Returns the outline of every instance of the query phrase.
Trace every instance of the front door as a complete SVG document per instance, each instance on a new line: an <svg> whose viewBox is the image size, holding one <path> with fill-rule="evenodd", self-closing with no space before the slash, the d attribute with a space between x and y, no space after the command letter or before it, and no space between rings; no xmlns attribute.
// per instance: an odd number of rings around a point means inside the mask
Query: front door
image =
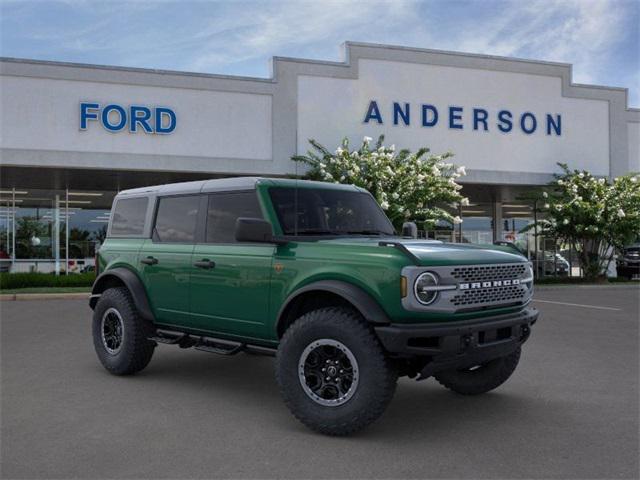
<svg viewBox="0 0 640 480"><path fill-rule="evenodd" d="M152 238L145 241L139 257L141 264L143 278L151 306L158 323L165 325L185 326L189 324L189 314L191 261L194 248L200 196L195 195L159 197Z"/></svg>
<svg viewBox="0 0 640 480"><path fill-rule="evenodd" d="M266 334L266 323L269 317L269 300L272 263L275 246L270 244L256 244L236 243L235 238L235 224L238 217L264 218L255 191L247 192L229 192L209 194L206 221L205 242L196 245L192 255L191 292L191 324L193 328L254 338L264 338Z"/></svg>

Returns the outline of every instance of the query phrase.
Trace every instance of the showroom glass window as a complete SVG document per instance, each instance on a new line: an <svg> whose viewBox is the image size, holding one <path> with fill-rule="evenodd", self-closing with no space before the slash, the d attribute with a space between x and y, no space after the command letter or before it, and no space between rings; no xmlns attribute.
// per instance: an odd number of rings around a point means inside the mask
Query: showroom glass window
<svg viewBox="0 0 640 480"><path fill-rule="evenodd" d="M239 217L252 218L263 218L262 212L255 191L248 192L218 193L209 195L208 204L206 234L206 243L235 243L235 227L236 221Z"/></svg>
<svg viewBox="0 0 640 480"><path fill-rule="evenodd" d="M177 196L160 198L157 211L153 237L154 241L169 243L193 243L195 239L198 211L200 199L200 195L190 195L186 196Z"/></svg>
<svg viewBox="0 0 640 480"><path fill-rule="evenodd" d="M49 272L70 273L92 271L96 250L105 239L111 206L116 192L69 188L63 190L16 187L16 188L0 190L0 272Z"/></svg>

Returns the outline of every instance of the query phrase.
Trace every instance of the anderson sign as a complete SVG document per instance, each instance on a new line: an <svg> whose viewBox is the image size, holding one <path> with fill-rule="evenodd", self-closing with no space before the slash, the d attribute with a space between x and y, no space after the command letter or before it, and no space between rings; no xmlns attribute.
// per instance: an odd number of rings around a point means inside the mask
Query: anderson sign
<svg viewBox="0 0 640 480"><path fill-rule="evenodd" d="M384 125L385 121L395 126L400 125L410 126L414 122L423 127L435 127L440 121L450 129L481 131L489 131L496 129L503 133L511 133L515 128L528 135L538 132L551 136L562 136L562 115L557 113L538 115L528 111L516 113L506 109L491 112L485 108L478 107L466 108L462 106L448 106L444 108L429 104L413 105L409 103L394 102L387 108L379 106L377 100L370 100L362 123Z"/></svg>

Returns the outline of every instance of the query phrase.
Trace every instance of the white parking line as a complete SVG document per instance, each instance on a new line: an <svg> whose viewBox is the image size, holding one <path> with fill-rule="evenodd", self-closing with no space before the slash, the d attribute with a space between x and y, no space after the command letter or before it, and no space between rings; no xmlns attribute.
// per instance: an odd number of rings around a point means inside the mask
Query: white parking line
<svg viewBox="0 0 640 480"><path fill-rule="evenodd" d="M555 304L560 305L580 307L587 308L604 310L617 311L621 311L622 309L610 307L597 306L593 305L588 305L571 303L554 301L543 300L535 299L534 297L533 301L536 302Z"/></svg>

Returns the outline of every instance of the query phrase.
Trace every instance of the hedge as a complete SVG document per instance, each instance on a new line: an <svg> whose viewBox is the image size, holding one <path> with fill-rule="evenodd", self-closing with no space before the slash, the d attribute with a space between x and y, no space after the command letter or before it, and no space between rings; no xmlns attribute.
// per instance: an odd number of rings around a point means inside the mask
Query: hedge
<svg viewBox="0 0 640 480"><path fill-rule="evenodd" d="M33 287L87 287L92 285L95 279L95 272L89 272L87 273L77 273L66 275L63 274L59 275L43 273L0 273L0 289L13 289Z"/></svg>

